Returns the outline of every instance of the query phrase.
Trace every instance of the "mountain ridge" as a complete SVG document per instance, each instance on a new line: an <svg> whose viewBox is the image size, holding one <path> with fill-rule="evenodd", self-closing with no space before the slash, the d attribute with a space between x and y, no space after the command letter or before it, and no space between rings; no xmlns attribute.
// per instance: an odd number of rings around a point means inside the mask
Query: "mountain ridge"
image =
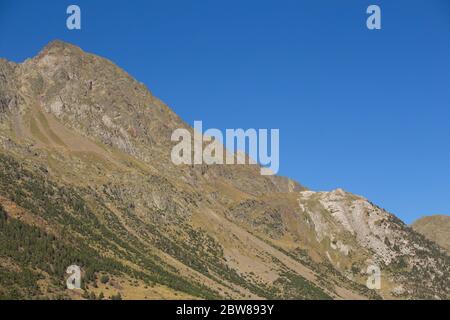
<svg viewBox="0 0 450 320"><path fill-rule="evenodd" d="M425 216L420 218L412 223L411 226L412 228L423 235L428 239L435 242L443 248L450 252L450 216L446 215L433 215L431 216Z"/></svg>
<svg viewBox="0 0 450 320"><path fill-rule="evenodd" d="M118 291L125 298L271 298L286 299L449 298L448 256L435 245L416 233L397 218L363 198L339 189L331 192L313 192L288 178L260 176L258 165L175 166L170 162L171 134L175 128L192 129L141 83L135 80L109 60L84 52L78 47L54 40L35 57L16 65L0 59L0 145L1 167L0 203L5 221L2 225L5 242L16 248L25 247L31 260L19 256L9 247L0 249L0 271L12 277L38 280L18 284L0 283L0 297L60 297L81 298L80 294L64 289L64 264L77 259L85 271L84 293L115 295ZM367 266L378 263L382 271L383 285L380 291L366 288ZM53 248L48 258L33 253L33 245L16 241L19 230L28 230L27 236L42 247ZM112 280L106 285L99 280L106 273ZM100 263L95 263L82 252L90 252ZM68 257L58 262L56 256Z"/></svg>

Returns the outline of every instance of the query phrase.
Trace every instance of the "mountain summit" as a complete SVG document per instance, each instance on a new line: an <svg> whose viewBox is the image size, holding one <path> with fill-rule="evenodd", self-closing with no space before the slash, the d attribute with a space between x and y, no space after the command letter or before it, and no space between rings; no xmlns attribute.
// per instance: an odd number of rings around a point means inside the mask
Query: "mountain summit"
<svg viewBox="0 0 450 320"><path fill-rule="evenodd" d="M192 129L145 87L109 60L85 52L76 46L54 40L35 57L18 64L0 60L0 298L85 298L98 296L137 299L223 298L230 299L261 298L294 299L448 299L450 295L449 257L441 247L414 231L394 216L364 198L339 189L331 192L313 192L288 178L261 175L258 165L213 165L175 166L170 160L172 131L178 128ZM66 290L66 268L74 263L82 268L82 290ZM365 287L373 265L381 270L381 287L376 289Z"/></svg>

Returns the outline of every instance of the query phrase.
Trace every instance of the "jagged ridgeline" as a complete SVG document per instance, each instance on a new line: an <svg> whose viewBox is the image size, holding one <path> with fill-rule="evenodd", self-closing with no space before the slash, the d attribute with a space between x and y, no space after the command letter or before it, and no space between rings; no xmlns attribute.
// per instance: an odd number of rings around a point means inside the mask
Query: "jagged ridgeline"
<svg viewBox="0 0 450 320"><path fill-rule="evenodd" d="M449 259L444 249L409 228L394 216L361 197L339 190L331 192L312 192L290 179L274 176L261 176L258 165L175 166L170 160L172 132L179 127L193 130L140 83L106 59L87 53L72 45L58 41L48 44L36 57L17 64L0 59L0 298L5 299L221 299L269 298L280 299L312 299L449 298ZM80 290L66 289L67 267L74 264L82 269L82 285ZM376 264L381 270L381 289L367 289L367 267Z"/></svg>

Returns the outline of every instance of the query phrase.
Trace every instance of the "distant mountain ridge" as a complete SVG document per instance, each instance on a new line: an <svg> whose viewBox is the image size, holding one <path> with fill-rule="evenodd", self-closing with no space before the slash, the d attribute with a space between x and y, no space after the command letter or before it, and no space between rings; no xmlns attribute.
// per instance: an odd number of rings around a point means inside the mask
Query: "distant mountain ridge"
<svg viewBox="0 0 450 320"><path fill-rule="evenodd" d="M436 215L432 216L428 216L420 218L411 225L414 230L423 235L430 240L438 244L449 252L450 252L450 216L446 215Z"/></svg>
<svg viewBox="0 0 450 320"><path fill-rule="evenodd" d="M339 189L329 192L315 192L286 177L261 176L259 165L215 165L175 166L170 160L172 131L178 128L192 129L144 86L108 60L85 52L73 45L54 40L35 57L18 64L0 60L0 298L34 299L39 298L69 298L74 299L121 295L125 299L186 299L190 298L233 299L264 298L289 299L446 299L450 297L449 256L438 246L410 228L397 218L364 198ZM83 269L83 292L65 289L66 268L73 263ZM381 268L382 284L380 291L366 288L367 267L375 264Z"/></svg>

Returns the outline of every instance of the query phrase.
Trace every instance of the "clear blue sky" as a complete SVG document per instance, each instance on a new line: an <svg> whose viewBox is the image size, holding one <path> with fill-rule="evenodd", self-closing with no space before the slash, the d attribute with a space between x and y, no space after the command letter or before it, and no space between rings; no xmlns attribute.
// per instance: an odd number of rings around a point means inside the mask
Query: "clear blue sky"
<svg viewBox="0 0 450 320"><path fill-rule="evenodd" d="M21 61L35 54L52 39L60 39L76 44L86 50L109 58L145 84L192 126L194 120L202 120L205 128L280 128L280 174L290 176L314 190L329 190L339 187L364 196L395 214L408 223L423 215L450 213L450 0L344 0L273 1L211 0L112 1L94 0L15 1L0 0L0 56L15 61ZM365 27L366 9L369 4L379 4L382 10L382 31L370 31ZM65 24L68 4L78 4L82 11L82 31L67 31Z"/></svg>

